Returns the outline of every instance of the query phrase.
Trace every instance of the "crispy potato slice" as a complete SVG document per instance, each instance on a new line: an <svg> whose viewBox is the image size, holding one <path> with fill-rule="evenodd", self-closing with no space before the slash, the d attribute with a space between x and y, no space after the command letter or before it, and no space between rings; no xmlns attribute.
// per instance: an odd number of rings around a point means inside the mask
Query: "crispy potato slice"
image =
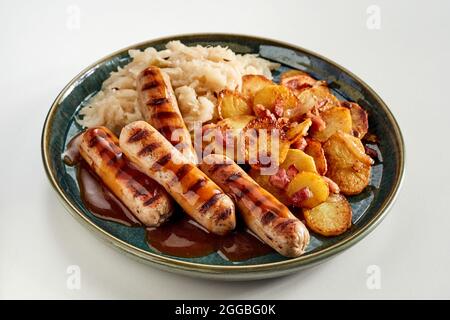
<svg viewBox="0 0 450 320"><path fill-rule="evenodd" d="M304 150L305 153L313 158L314 160L317 171L320 175L325 175L327 171L327 163L324 151L320 142L317 141L312 139L307 139L307 145Z"/></svg>
<svg viewBox="0 0 450 320"><path fill-rule="evenodd" d="M321 118L322 118L326 125L325 129L320 131L316 131L311 133L311 137L316 140L320 142L324 142L336 132L341 131L347 133L352 133L352 120L350 111L346 108L342 107L334 107L320 113Z"/></svg>
<svg viewBox="0 0 450 320"><path fill-rule="evenodd" d="M352 127L353 135L358 138L361 139L367 134L368 130L368 115L366 111L360 106L356 103L344 101L341 106L348 108L350 110L352 121Z"/></svg>
<svg viewBox="0 0 450 320"><path fill-rule="evenodd" d="M370 157L365 154L364 147L360 140L349 134L339 131L332 135L323 146L328 165L327 176L337 184L344 195L353 195L358 194L368 185L373 161Z"/></svg>
<svg viewBox="0 0 450 320"><path fill-rule="evenodd" d="M221 121L217 122L217 126L218 126L223 129L243 129L252 121L256 119L256 117L251 115L241 115L239 116L235 116L221 120Z"/></svg>
<svg viewBox="0 0 450 320"><path fill-rule="evenodd" d="M313 86L316 84L317 80L316 80L306 73L299 70L290 70L280 75L280 84L289 88L295 92L298 93L305 89Z"/></svg>
<svg viewBox="0 0 450 320"><path fill-rule="evenodd" d="M245 159L245 145L240 145L237 143L241 136L244 129L252 120L256 119L256 116L246 115L241 115L224 119L214 124L208 124L203 126L202 146L204 153L223 153L236 161L241 159Z"/></svg>
<svg viewBox="0 0 450 320"><path fill-rule="evenodd" d="M251 104L253 103L253 99L256 93L262 89L267 86L273 85L274 83L263 75L244 75L242 78L242 96L246 98L249 103Z"/></svg>
<svg viewBox="0 0 450 320"><path fill-rule="evenodd" d="M224 90L219 93L217 103L217 108L220 119L230 118L232 117L246 115L252 115L253 112L251 108L244 97L236 91Z"/></svg>
<svg viewBox="0 0 450 320"><path fill-rule="evenodd" d="M286 158L282 164L281 163L281 168L287 170L292 164L300 172L305 171L317 173L316 165L313 158L305 153L304 151L296 149L289 149Z"/></svg>
<svg viewBox="0 0 450 320"><path fill-rule="evenodd" d="M299 124L295 123L291 123L290 128L286 131L287 138L290 142L292 144L296 143L298 141L304 137L308 134L308 131L311 126L312 122L312 120L308 118Z"/></svg>
<svg viewBox="0 0 450 320"><path fill-rule="evenodd" d="M298 106L298 99L289 88L280 85L275 84L267 86L256 92L253 101L253 105L255 106L259 104L263 106L267 109L276 114L275 109L276 107L280 107L284 110L293 109Z"/></svg>
<svg viewBox="0 0 450 320"><path fill-rule="evenodd" d="M300 207L305 208L312 208L322 203L328 198L329 194L329 188L327 184L321 176L316 173L304 171L299 173L292 179L287 188L287 195L292 199L295 193L307 187L312 193L312 197L309 198L296 205L300 205Z"/></svg>
<svg viewBox="0 0 450 320"><path fill-rule="evenodd" d="M269 180L271 176L269 175L262 175L260 170L253 168L251 168L249 172L248 172L251 177L263 188L273 195L284 204L288 207L290 205L290 201L288 195L287 197L286 191L276 187L271 184Z"/></svg>
<svg viewBox="0 0 450 320"><path fill-rule="evenodd" d="M294 76L303 75L308 75L307 73L299 70L294 69L283 72L280 76L280 82L281 82L286 79Z"/></svg>
<svg viewBox="0 0 450 320"><path fill-rule="evenodd" d="M303 211L307 227L313 231L324 236L336 236L341 234L351 227L352 219L352 209L346 198L339 194L331 194L326 201L311 209L306 209Z"/></svg>
<svg viewBox="0 0 450 320"><path fill-rule="evenodd" d="M325 85L316 85L312 87L301 91L297 95L299 99L299 103L303 106L305 110L309 111L314 108L316 108L320 111L323 111L332 108L336 106L340 106L340 102L331 92L329 88Z"/></svg>
<svg viewBox="0 0 450 320"><path fill-rule="evenodd" d="M283 126L273 117L266 116L257 118L249 122L244 129L244 132L246 141L245 145L246 149L246 162L250 164L252 167L259 168L263 166L268 166L269 164L261 163L260 155L268 157L275 161L275 165L279 166L285 159L290 146L290 143L286 136ZM272 154L274 152L277 154Z"/></svg>

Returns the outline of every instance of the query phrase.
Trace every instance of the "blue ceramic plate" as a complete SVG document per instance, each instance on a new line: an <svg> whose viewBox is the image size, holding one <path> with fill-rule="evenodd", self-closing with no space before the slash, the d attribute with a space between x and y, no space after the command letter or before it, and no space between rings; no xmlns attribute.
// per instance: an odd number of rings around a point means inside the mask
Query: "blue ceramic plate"
<svg viewBox="0 0 450 320"><path fill-rule="evenodd" d="M144 42L121 50L98 61L81 72L60 93L51 107L44 125L42 140L42 154L45 169L52 185L72 215L98 235L120 249L141 260L166 270L202 277L229 280L244 280L273 277L288 274L320 262L338 253L359 241L377 226L389 209L400 187L404 168L404 146L400 130L393 116L386 105L374 91L355 75L331 61L319 55L299 47L273 40L240 35L218 34L193 34L176 36ZM153 47L159 50L163 49L166 43L177 39L188 45L219 45L226 46L238 53L256 53L267 59L281 63L281 67L273 73L275 82L284 70L295 69L306 71L316 78L327 81L330 87L339 98L357 102L369 112L370 131L380 138L379 148L382 155L382 162L374 166L370 184L360 195L349 198L353 209L353 227L340 236L329 238L313 235L306 253L298 258L288 259L276 253L236 263L229 262L216 253L200 258L181 258L164 255L148 247L145 240L145 229L128 227L96 218L82 203L74 169L65 165L61 156L69 140L82 129L74 120L76 115L90 97L100 90L102 82L114 71L131 61L127 50Z"/></svg>

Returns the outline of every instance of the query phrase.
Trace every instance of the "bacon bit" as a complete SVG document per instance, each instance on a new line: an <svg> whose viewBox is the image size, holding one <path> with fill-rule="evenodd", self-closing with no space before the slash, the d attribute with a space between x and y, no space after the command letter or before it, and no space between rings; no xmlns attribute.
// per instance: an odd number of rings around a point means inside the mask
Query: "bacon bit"
<svg viewBox="0 0 450 320"><path fill-rule="evenodd" d="M312 192L308 187L304 187L292 195L291 200L294 206L299 207L301 207L302 202L313 197L313 193Z"/></svg>
<svg viewBox="0 0 450 320"><path fill-rule="evenodd" d="M338 194L340 192L340 188L339 187L334 181L327 177L324 176L322 177L327 184L329 188L329 191L332 193Z"/></svg>
<svg viewBox="0 0 450 320"><path fill-rule="evenodd" d="M322 119L320 115L316 114L316 112L311 112L311 111L306 114L307 119L308 118L310 118L312 122L311 126L311 130L316 132L324 130L326 128L326 124L324 120Z"/></svg>
<svg viewBox="0 0 450 320"><path fill-rule="evenodd" d="M287 176L288 176L289 180L292 180L294 176L295 177L299 172L298 170L294 165L290 165L286 172Z"/></svg>
<svg viewBox="0 0 450 320"><path fill-rule="evenodd" d="M374 149L366 145L364 146L365 150L365 153L373 159L376 160L378 160L378 154L377 150Z"/></svg>
<svg viewBox="0 0 450 320"><path fill-rule="evenodd" d="M311 129L314 131L322 131L326 128L326 124L324 120L319 116L314 116L310 119L312 120Z"/></svg>
<svg viewBox="0 0 450 320"><path fill-rule="evenodd" d="M268 111L263 105L259 104L258 104L254 106L254 112L256 117L261 117L265 116L267 111Z"/></svg>
<svg viewBox="0 0 450 320"><path fill-rule="evenodd" d="M290 81L289 81L284 84L285 86L289 88L300 92L304 90L304 89L311 88L313 85L305 83L299 83L299 81L295 79Z"/></svg>
<svg viewBox="0 0 450 320"><path fill-rule="evenodd" d="M293 143L291 146L292 149L298 149L303 151L306 147L307 146L307 142L305 138L301 138L301 139Z"/></svg>
<svg viewBox="0 0 450 320"><path fill-rule="evenodd" d="M269 178L269 182L275 187L282 189L283 189L289 184L290 180L287 174L285 169L279 168L277 173Z"/></svg>
<svg viewBox="0 0 450 320"><path fill-rule="evenodd" d="M276 117L282 117L284 110L282 106L278 104L276 104L274 108L274 113Z"/></svg>
<svg viewBox="0 0 450 320"><path fill-rule="evenodd" d="M298 74L291 77L285 78L287 79L282 80L282 85L283 85L289 88L297 91L301 91L304 89L311 87L315 85L317 81L313 78L306 74L302 75L303 74Z"/></svg>
<svg viewBox="0 0 450 320"><path fill-rule="evenodd" d="M320 110L328 104L329 100L328 99L324 99L320 101L319 101L316 106L316 109L319 110Z"/></svg>
<svg viewBox="0 0 450 320"><path fill-rule="evenodd" d="M276 118L274 114L269 110L262 105L258 104L254 107L254 112L256 116L256 117L261 118L268 117L272 119L274 121L276 121Z"/></svg>
<svg viewBox="0 0 450 320"><path fill-rule="evenodd" d="M281 117L277 119L277 125L283 128L284 127L288 126L290 123L290 122L289 118L283 117Z"/></svg>

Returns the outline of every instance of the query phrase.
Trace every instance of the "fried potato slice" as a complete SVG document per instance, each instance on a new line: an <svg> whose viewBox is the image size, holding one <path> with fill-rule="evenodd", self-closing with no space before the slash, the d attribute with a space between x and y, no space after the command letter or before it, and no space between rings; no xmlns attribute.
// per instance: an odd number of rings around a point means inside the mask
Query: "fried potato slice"
<svg viewBox="0 0 450 320"><path fill-rule="evenodd" d="M243 129L252 121L256 119L256 117L251 115L242 115L238 116L235 116L224 119L218 122L217 123L216 125L222 129Z"/></svg>
<svg viewBox="0 0 450 320"><path fill-rule="evenodd" d="M313 208L323 202L328 198L329 194L329 188L327 184L321 176L316 173L304 171L302 171L293 178L288 185L287 190L287 194L291 200L295 194L305 188L308 188L312 195L311 197L304 200L299 203L294 204L303 208Z"/></svg>
<svg viewBox="0 0 450 320"><path fill-rule="evenodd" d="M280 82L284 82L282 81L292 77L300 75L308 75L307 73L300 70L293 69L283 72L280 76Z"/></svg>
<svg viewBox="0 0 450 320"><path fill-rule="evenodd" d="M320 113L321 118L322 118L326 125L325 129L320 131L311 132L311 137L316 140L320 142L324 142L336 132L341 131L345 133L352 133L352 120L350 110L346 108L342 107L334 107Z"/></svg>
<svg viewBox="0 0 450 320"><path fill-rule="evenodd" d="M292 165L300 172L305 171L317 173L316 165L313 158L305 153L304 151L296 149L289 149L286 157L284 161L281 165L281 169L282 168L286 170Z"/></svg>
<svg viewBox="0 0 450 320"><path fill-rule="evenodd" d="M352 195L359 194L368 184L370 179L371 167L373 160L365 154L364 147L360 140L349 134L338 131L330 137L323 147L328 166L327 176L337 184L344 195Z"/></svg>
<svg viewBox="0 0 450 320"><path fill-rule="evenodd" d="M237 116L248 115L252 115L253 112L246 99L239 93L236 91L224 90L219 93L217 103L218 114L220 119L223 119Z"/></svg>
<svg viewBox="0 0 450 320"><path fill-rule="evenodd" d="M259 104L263 106L267 109L276 114L278 113L276 108L282 108L283 111L296 108L298 105L298 99L293 93L290 89L284 86L275 84L267 86L256 92L253 101L253 105L255 106Z"/></svg>
<svg viewBox="0 0 450 320"><path fill-rule="evenodd" d="M283 126L276 118L268 116L256 118L248 123L244 129L246 152L246 162L250 164L252 167L259 168L270 165L270 164L278 166L285 160L287 153L290 147L290 143L286 136L285 130ZM275 161L275 163L264 163L261 158L262 157L268 158Z"/></svg>
<svg viewBox="0 0 450 320"><path fill-rule="evenodd" d="M296 92L299 99L299 104L303 106L305 110L309 111L314 108L316 108L320 111L326 110L336 106L340 106L339 100L335 97L327 86L323 84L318 85L314 85L313 87L305 89L299 92Z"/></svg>
<svg viewBox="0 0 450 320"><path fill-rule="evenodd" d="M342 195L338 194L330 194L326 201L311 209L307 209L303 210L304 215L307 227L313 231L324 236L336 236L341 234L351 227L352 219L352 209L346 198Z"/></svg>
<svg viewBox="0 0 450 320"><path fill-rule="evenodd" d="M284 204L288 207L290 205L290 201L288 196L287 195L285 190L276 187L271 184L269 180L271 176L272 175L262 175L260 170L253 168L251 168L249 172L248 172L251 177L263 188L273 195Z"/></svg>
<svg viewBox="0 0 450 320"><path fill-rule="evenodd" d="M343 101L342 106L347 108L350 110L352 121L352 127L353 135L358 138L361 139L367 134L369 125L368 122L368 114L359 104L351 102Z"/></svg>
<svg viewBox="0 0 450 320"><path fill-rule="evenodd" d="M253 99L256 93L262 89L267 86L273 85L274 83L263 75L244 75L242 78L242 87L241 92L243 97L247 99L247 101L251 104L253 103Z"/></svg>
<svg viewBox="0 0 450 320"><path fill-rule="evenodd" d="M306 73L299 70L290 70L280 75L280 84L289 88L295 92L298 93L305 89L313 86L316 84L317 80L316 80Z"/></svg>
<svg viewBox="0 0 450 320"><path fill-rule="evenodd" d="M327 162L324 151L320 142L317 141L312 139L307 139L307 145L304 150L305 153L313 158L314 160L317 171L320 175L325 175L327 171Z"/></svg>
<svg viewBox="0 0 450 320"><path fill-rule="evenodd" d="M205 154L215 153L220 154L225 154L236 161L241 159L245 159L245 145L237 144L240 138L244 129L252 120L256 119L256 117L251 115L241 115L239 116L235 116L221 120L214 124L214 123L204 125L202 129L202 147Z"/></svg>
<svg viewBox="0 0 450 320"><path fill-rule="evenodd" d="M290 126L286 133L287 137L291 144L293 144L297 142L307 135L308 131L312 124L312 120L308 118L299 124L295 123L290 123Z"/></svg>

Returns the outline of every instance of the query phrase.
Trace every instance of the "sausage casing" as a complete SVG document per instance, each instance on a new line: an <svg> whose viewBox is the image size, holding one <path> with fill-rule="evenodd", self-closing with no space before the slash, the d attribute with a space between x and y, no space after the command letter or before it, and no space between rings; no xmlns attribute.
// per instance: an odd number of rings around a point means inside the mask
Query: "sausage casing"
<svg viewBox="0 0 450 320"><path fill-rule="evenodd" d="M127 156L138 168L163 186L167 191L191 217L211 232L222 235L235 228L236 223L234 203L222 190L199 169L176 149L154 128L145 121L136 121L124 127L120 135L120 146Z"/></svg>
<svg viewBox="0 0 450 320"><path fill-rule="evenodd" d="M179 109L177 101L168 76L159 68L155 66L150 66L139 74L137 81L138 100L141 112L145 120L149 123L158 131L192 163L197 163L197 159L195 151L192 145L191 137L187 129Z"/></svg>
<svg viewBox="0 0 450 320"><path fill-rule="evenodd" d="M272 195L260 186L242 169L232 160L222 155L217 155L213 154L205 157L199 167L229 195L235 200L236 204L248 227L265 242L281 254L288 257L297 257L304 253L305 249L309 242L309 233L304 224L291 213L288 208L279 201Z"/></svg>
<svg viewBox="0 0 450 320"><path fill-rule="evenodd" d="M167 193L160 185L132 166L123 154L118 145L118 139L110 130L104 127L89 128L82 136L80 144L80 153L83 158L104 183L145 226L158 226L168 218L172 212L173 208L173 202L171 198Z"/></svg>

